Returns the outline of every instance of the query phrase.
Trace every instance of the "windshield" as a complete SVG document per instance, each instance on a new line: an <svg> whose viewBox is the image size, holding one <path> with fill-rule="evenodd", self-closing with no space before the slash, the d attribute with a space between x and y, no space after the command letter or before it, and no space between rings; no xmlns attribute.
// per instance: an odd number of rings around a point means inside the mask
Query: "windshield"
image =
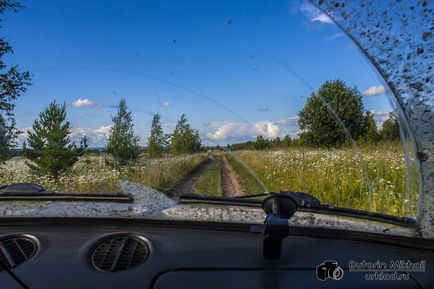
<svg viewBox="0 0 434 289"><path fill-rule="evenodd" d="M135 194L136 201L150 202L143 192L153 191L152 200L174 206L182 195L194 193L204 196L224 196L232 198L267 192L305 192L317 198L322 204L398 216L416 216L420 174L416 161L411 132L389 88L352 40L327 16L308 2L286 1L27 1L21 0L0 8L2 22L0 118L1 127L0 160L0 183L4 185L15 183L35 183L50 191L61 193L96 194L115 194L126 191Z"/></svg>

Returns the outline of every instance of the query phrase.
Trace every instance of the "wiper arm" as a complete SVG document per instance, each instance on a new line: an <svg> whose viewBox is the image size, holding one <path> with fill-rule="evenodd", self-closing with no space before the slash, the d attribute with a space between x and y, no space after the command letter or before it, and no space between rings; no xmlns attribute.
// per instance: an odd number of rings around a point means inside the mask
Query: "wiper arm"
<svg viewBox="0 0 434 289"><path fill-rule="evenodd" d="M262 203L262 200L250 199L257 197L284 194L292 198L297 204L297 212L306 212L349 217L357 218L403 226L416 226L416 220L408 217L400 217L365 211L347 208L336 207L324 204L314 197L306 193L298 192L287 192L275 193L271 192L269 193L265 193L248 195L237 197L211 196L207 196L192 194L181 195L180 202L186 204L200 203L201 204L228 205L254 207L261 207Z"/></svg>
<svg viewBox="0 0 434 289"><path fill-rule="evenodd" d="M130 195L120 193L116 194L91 194L85 193L81 194L73 193L59 193L45 190L42 186L32 183L14 183L0 187L0 201L23 200L52 201L79 201L102 202L107 202L130 203L134 201L134 198Z"/></svg>

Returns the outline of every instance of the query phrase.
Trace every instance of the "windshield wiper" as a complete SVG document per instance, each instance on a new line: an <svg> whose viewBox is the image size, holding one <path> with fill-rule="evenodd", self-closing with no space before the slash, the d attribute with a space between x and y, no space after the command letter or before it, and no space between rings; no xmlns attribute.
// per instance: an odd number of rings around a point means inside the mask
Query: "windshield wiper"
<svg viewBox="0 0 434 289"><path fill-rule="evenodd" d="M184 194L180 196L180 203L185 204L192 204L196 203L203 204L228 205L233 205L253 207L260 207L263 202L259 200L248 199L246 195L245 198L236 198L220 196L209 196L194 194Z"/></svg>
<svg viewBox="0 0 434 289"><path fill-rule="evenodd" d="M268 197L273 195L280 194L282 193L290 196L296 202L299 207L306 207L317 206L321 205L321 201L309 194L301 192L283 192L279 193L269 192L265 192L267 193L252 194L240 196L235 197L235 198L240 199L248 199L260 197Z"/></svg>
<svg viewBox="0 0 434 289"><path fill-rule="evenodd" d="M265 196L271 196L279 194L284 194L290 196L298 205L297 212L306 212L349 217L357 218L404 226L414 226L417 224L415 219L407 217L400 217L365 211L347 208L341 208L323 204L317 199L310 194L299 192L283 192L277 193L269 192L271 193L252 194L233 198L221 196L221 197L192 194L181 195L180 202L184 204L190 204L199 203L203 204L228 205L254 207L261 208L263 200L253 199L255 198Z"/></svg>
<svg viewBox="0 0 434 289"><path fill-rule="evenodd" d="M42 186L32 183L11 183L13 184L5 185L0 187L0 201L21 200L53 201L78 201L101 202L107 202L130 203L134 201L134 198L130 195L121 193L115 194L95 194L83 193L79 194L75 193L59 193L45 190Z"/></svg>

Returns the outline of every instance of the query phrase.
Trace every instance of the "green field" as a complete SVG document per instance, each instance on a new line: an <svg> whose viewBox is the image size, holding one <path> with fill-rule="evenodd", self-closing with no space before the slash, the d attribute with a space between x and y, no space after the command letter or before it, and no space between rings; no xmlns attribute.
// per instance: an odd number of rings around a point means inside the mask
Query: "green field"
<svg viewBox="0 0 434 289"><path fill-rule="evenodd" d="M358 157L352 149L323 150L300 148L293 148L285 150L265 151L239 151L234 154L256 172L257 176L264 182L269 191L275 192L286 191L296 191L309 193L320 199L322 203L338 206L366 210L393 215L415 215L417 202L418 188L418 176L416 168L410 171L407 193L405 180L406 169L402 147L395 144L386 144L382 146L364 147ZM257 193L260 187L251 176L245 177L246 193ZM249 173L241 164L233 165L239 175L244 176ZM232 159L232 164L236 161Z"/></svg>
<svg viewBox="0 0 434 289"><path fill-rule="evenodd" d="M64 192L101 193L114 193L120 191L119 180L129 180L155 189L164 192L168 192L196 167L208 159L207 155L202 153L184 156L174 156L155 159L141 159L137 164L118 168L107 165L105 159L106 155L88 155L81 157L69 172L61 176L57 182L48 176L38 176L31 174L23 158L17 157L10 159L2 167L0 171L0 184L6 184L16 182L32 182L37 183L49 190Z"/></svg>
<svg viewBox="0 0 434 289"><path fill-rule="evenodd" d="M297 191L310 193L326 204L342 207L346 207L394 215L415 216L418 192L418 176L416 168L410 169L409 182L406 182L406 169L402 147L398 144L385 144L381 145L362 147L358 156L351 148L326 150L302 148L292 148L275 150L255 151L248 150L225 153L226 157L237 175L245 194L265 192L251 171L255 172L258 178L262 180L268 190L273 192L290 191ZM183 156L169 156L156 159L143 158L137 164L120 168L111 167L105 161L105 155L88 155L81 157L69 172L61 176L57 182L48 176L38 176L31 174L23 158L17 157L7 161L1 168L0 183L5 184L16 182L35 182L50 190L65 192L102 193L111 193L120 191L118 180L129 180L165 192L169 192L199 166L208 160L209 155L205 153ZM213 152L215 159L201 176L193 188L204 195L222 195L221 163L220 159L223 152ZM251 170L247 169L245 165L249 166Z"/></svg>

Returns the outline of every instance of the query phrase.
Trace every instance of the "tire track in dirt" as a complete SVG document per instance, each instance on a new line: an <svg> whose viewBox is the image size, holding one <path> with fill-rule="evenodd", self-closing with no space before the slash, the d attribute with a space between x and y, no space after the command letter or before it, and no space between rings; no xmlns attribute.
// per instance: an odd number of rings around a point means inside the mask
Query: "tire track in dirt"
<svg viewBox="0 0 434 289"><path fill-rule="evenodd" d="M208 169L211 164L214 160L209 159L202 164L197 167L190 175L175 187L172 194L175 199L179 199L180 196L184 194L194 193L194 188L196 184L201 177Z"/></svg>
<svg viewBox="0 0 434 289"><path fill-rule="evenodd" d="M222 183L222 187L224 194L224 196L231 197L243 196L245 194L241 185L237 174L224 155L221 158L221 171Z"/></svg>

